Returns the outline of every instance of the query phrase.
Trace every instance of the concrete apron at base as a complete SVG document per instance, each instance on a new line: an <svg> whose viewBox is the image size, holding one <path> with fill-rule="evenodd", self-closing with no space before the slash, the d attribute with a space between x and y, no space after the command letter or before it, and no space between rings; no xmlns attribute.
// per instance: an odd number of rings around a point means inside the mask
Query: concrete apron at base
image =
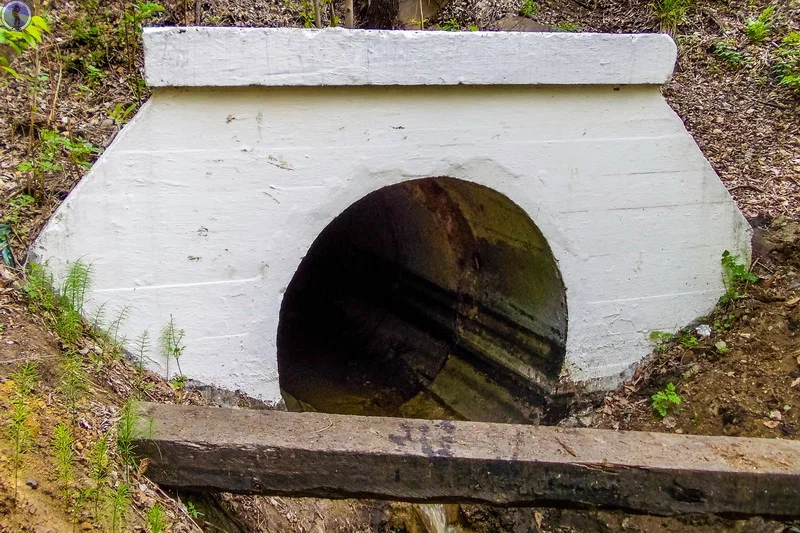
<svg viewBox="0 0 800 533"><path fill-rule="evenodd" d="M520 410L515 400L531 391L524 404L575 386L593 390L613 387L651 350L647 336L654 330L673 331L711 309L723 291L720 258L724 250L749 256L748 226L720 181L659 90L674 66L675 44L661 35L532 34L211 28L162 28L145 30L146 78L154 93L57 211L34 245L33 257L48 264L58 278L78 258L93 264L93 282L87 314L104 304L109 313L127 307L130 313L120 332L132 339L147 328L154 337L171 316L186 333L182 369L191 379L250 394L268 402L279 402L282 313L295 317L308 298L340 311L335 319L352 323L351 333L376 325L369 317L377 307L292 289L316 242L350 206L383 189L383 206L352 212L356 224L339 233L363 244L354 252L387 258L403 273L375 284L396 295L390 315L411 324L402 356L384 359L403 363L428 391L446 396L456 383L480 396L475 375L516 399L492 404L500 409ZM424 358L421 332L448 345L437 367ZM485 402L460 393L446 402L464 418L481 417L468 409ZM164 373L166 360L155 350L148 354L148 367ZM347 263L331 251L315 265ZM436 48L434 59L419 50Z"/></svg>

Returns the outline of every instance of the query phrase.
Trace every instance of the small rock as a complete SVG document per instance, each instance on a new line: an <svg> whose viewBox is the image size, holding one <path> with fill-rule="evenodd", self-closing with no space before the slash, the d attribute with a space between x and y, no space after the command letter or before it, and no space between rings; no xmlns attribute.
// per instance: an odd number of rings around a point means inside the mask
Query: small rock
<svg viewBox="0 0 800 533"><path fill-rule="evenodd" d="M80 525L81 530L87 531L92 529L93 526L92 525L90 522L86 521L87 522L82 522Z"/></svg>
<svg viewBox="0 0 800 533"><path fill-rule="evenodd" d="M777 428L780 423L780 422L773 420L768 420L770 421L765 421L764 420L763 425L771 429L773 429Z"/></svg>
<svg viewBox="0 0 800 533"><path fill-rule="evenodd" d="M579 427L579 422L575 416L571 416L564 419L559 422L558 425L559 426L567 428L574 428Z"/></svg>
<svg viewBox="0 0 800 533"><path fill-rule="evenodd" d="M582 427L589 427L592 425L593 421L593 415L589 414L587 415L578 417L578 421Z"/></svg>
<svg viewBox="0 0 800 533"><path fill-rule="evenodd" d="M25 484L32 489L36 490L39 486L39 483L35 480L30 478L25 480Z"/></svg>
<svg viewBox="0 0 800 533"><path fill-rule="evenodd" d="M794 388L795 387L799 385L800 385L800 377L798 377L791 383L790 387Z"/></svg>
<svg viewBox="0 0 800 533"><path fill-rule="evenodd" d="M725 341L719 341L714 345L716 350L721 353L723 353L727 351L727 345Z"/></svg>
<svg viewBox="0 0 800 533"><path fill-rule="evenodd" d="M673 417L668 415L662 419L662 423L666 428L671 429L676 427L677 423L676 419Z"/></svg>
<svg viewBox="0 0 800 533"><path fill-rule="evenodd" d="M780 411L778 410L773 410L769 412L769 417L771 420L780 421L782 420L782 415Z"/></svg>
<svg viewBox="0 0 800 533"><path fill-rule="evenodd" d="M711 327L705 324L701 324L703 325L698 326L695 330L700 337L704 338L708 338L712 335L712 331Z"/></svg>

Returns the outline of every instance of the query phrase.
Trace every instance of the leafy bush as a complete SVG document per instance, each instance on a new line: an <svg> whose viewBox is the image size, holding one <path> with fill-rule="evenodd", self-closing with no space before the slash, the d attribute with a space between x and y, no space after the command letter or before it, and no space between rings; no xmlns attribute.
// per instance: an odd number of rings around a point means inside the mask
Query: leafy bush
<svg viewBox="0 0 800 533"><path fill-rule="evenodd" d="M758 17L748 19L746 23L745 33L751 41L757 44L762 43L770 32L772 27L771 19L775 11L775 6L770 6L762 11Z"/></svg>
<svg viewBox="0 0 800 533"><path fill-rule="evenodd" d="M6 45L12 53L3 52L5 55L0 55L0 72L5 72L17 78L22 77L10 66L15 54L20 56L25 50L37 47L42 41L43 34L49 32L49 28L45 19L40 16L32 16L30 20L30 24L21 31L16 31L7 29L0 26L0 45Z"/></svg>

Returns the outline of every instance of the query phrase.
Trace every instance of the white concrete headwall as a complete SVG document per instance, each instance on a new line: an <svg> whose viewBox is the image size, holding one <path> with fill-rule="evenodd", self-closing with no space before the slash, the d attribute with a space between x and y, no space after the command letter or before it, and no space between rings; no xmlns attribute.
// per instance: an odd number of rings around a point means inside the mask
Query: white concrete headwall
<svg viewBox="0 0 800 533"><path fill-rule="evenodd" d="M155 336L171 315L186 332L187 351L180 364L191 378L276 401L279 397L275 341L282 296L313 240L340 212L372 191L410 179L445 175L492 187L524 209L547 238L566 285L569 320L564 380L609 387L651 350L647 337L652 330L673 330L712 309L722 292L720 257L724 250L748 252L748 225L682 123L660 95L658 85L556 85L470 85L449 87L364 86L320 87L159 88L62 205L34 245L33 254L61 274L67 262L82 258L93 263L94 275L90 306L131 307L123 330L131 339L147 328ZM162 369L162 357L152 352L150 367ZM182 56L188 64L200 52L196 47ZM148 62L148 80L163 68Z"/></svg>

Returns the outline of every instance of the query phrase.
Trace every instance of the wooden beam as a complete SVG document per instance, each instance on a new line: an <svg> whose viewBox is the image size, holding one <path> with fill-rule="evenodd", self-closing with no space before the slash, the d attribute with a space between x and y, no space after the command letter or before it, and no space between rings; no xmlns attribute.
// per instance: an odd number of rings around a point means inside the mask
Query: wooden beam
<svg viewBox="0 0 800 533"><path fill-rule="evenodd" d="M570 504L606 506L663 515L686 513L725 513L800 517L800 441L684 435L468 422L460 422L229 409L143 403L142 427L153 427L152 436L136 441L138 454L151 460L146 474L158 483L172 487L261 494L342 498L357 497L426 502L479 502L502 505Z"/></svg>

